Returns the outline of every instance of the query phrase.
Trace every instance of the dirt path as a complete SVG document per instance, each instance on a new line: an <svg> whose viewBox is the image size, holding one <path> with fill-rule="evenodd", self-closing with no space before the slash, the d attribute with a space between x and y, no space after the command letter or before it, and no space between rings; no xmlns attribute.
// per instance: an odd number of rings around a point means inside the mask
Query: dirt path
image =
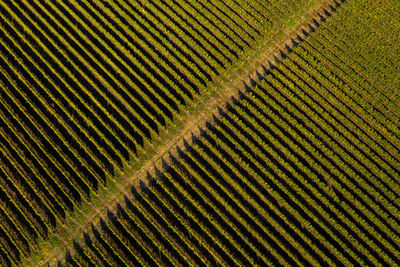
<svg viewBox="0 0 400 267"><path fill-rule="evenodd" d="M107 186L102 188L102 192L98 193L95 202L86 203L82 210L83 218L77 219L73 216L69 217L67 223L59 226L61 230L53 236L57 239L58 244L55 245L48 241L40 243L38 251L29 259L24 260L24 265L38 266L45 265L56 265L58 261L64 262L66 251L73 252L73 241L83 244L83 232L90 232L91 225L98 226L100 218L106 220L107 211L115 211L117 202L124 206L124 197L133 197L129 190L133 186L140 192L140 183L148 183L146 178L148 174L154 177L155 168L161 170L163 162L170 163L170 154L178 158L176 147L180 147L183 151L185 141L190 142L192 135L199 136L200 132L199 126L203 127L207 121L212 123L212 116L219 116L218 108L224 109L227 103L232 103L232 97L238 97L240 91L244 92L245 85L250 85L252 80L258 81L258 75L263 74L268 66L268 62L275 63L277 58L281 58L281 52L288 53L288 49L293 47L292 39L298 41L297 36L305 38L303 30L309 32L309 25L315 26L312 19L320 22L319 14L325 17L323 9L330 10L329 5L335 6L335 0L323 0L298 17L293 25L287 25L265 40L264 44L246 61L239 61L243 66L237 70L228 70L229 77L219 78L216 82L215 91L209 95L203 92L202 102L192 108L195 112L186 111L181 120L178 127L169 133L164 133L161 139L169 141L149 146L153 151L157 151L151 158L141 163L139 170L131 170L129 174L122 175L114 185L116 189L112 190Z"/></svg>

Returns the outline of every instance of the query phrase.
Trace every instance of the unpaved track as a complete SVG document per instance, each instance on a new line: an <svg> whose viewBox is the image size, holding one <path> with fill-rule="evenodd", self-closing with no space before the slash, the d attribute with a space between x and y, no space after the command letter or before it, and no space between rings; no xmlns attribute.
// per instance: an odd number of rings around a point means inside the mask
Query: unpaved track
<svg viewBox="0 0 400 267"><path fill-rule="evenodd" d="M90 212L78 221L72 217L68 218L73 226L60 226L64 231L63 235L56 235L60 242L57 246L51 247L48 242L43 242L35 256L41 255L36 259L26 259L23 264L32 266L43 265L56 265L57 261L64 262L66 251L73 252L73 241L84 244L83 237L84 232L90 233L91 225L98 226L100 218L106 220L108 211L114 212L118 203L124 208L124 196L131 198L130 187L134 187L140 192L140 183L146 183L148 174L154 177L155 169L161 170L163 162L170 163L170 154L178 158L177 146L184 150L184 142L190 143L192 136L200 136L200 127L204 127L207 121L211 123L213 116L218 117L220 108L224 109L227 103L232 104L232 99L238 97L240 91L244 92L246 85L250 85L252 81L259 81L258 74L263 74L269 67L269 62L275 64L277 59L281 58L281 53L288 53L288 49L293 47L293 40L298 41L298 37L304 38L304 31L308 33L311 26L316 28L312 19L321 22L319 14L325 17L324 9L332 13L329 5L336 6L335 0L323 0L296 20L293 26L284 27L275 34L265 40L264 45L257 50L248 62L247 67L229 73L229 77L225 77L226 82L217 79L216 92L211 96L204 94L201 100L204 108L191 115L188 111L182 116L180 128L172 134L164 134L163 139L168 141L152 147L157 153L143 163L139 169L119 178L115 184L118 194L105 187L104 189L106 196L103 198L99 197L97 203L87 203Z"/></svg>

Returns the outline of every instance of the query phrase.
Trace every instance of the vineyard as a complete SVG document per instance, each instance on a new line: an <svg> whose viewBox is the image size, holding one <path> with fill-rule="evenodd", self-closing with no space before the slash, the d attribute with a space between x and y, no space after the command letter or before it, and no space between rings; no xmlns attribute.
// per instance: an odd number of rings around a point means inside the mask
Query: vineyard
<svg viewBox="0 0 400 267"><path fill-rule="evenodd" d="M0 0L0 265L5 266L24 265L111 266L195 265L242 266L296 265L303 266L400 265L400 2L393 0L330 1L270 0L167 1L85 0ZM168 142L172 143L161 156L159 147ZM130 174L133 166L143 171ZM185 124L194 129L184 133Z"/></svg>

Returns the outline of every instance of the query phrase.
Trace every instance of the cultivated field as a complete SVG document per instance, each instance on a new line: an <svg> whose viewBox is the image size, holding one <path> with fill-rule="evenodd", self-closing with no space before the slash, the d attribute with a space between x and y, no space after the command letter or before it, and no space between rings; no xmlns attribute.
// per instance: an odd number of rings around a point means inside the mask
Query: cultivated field
<svg viewBox="0 0 400 267"><path fill-rule="evenodd" d="M75 266L190 265L252 266L257 265L397 265L400 261L400 75L400 4L395 0L308 1L258 0L181 1L67 0L0 1L0 260L1 265L53 265L57 263Z"/></svg>

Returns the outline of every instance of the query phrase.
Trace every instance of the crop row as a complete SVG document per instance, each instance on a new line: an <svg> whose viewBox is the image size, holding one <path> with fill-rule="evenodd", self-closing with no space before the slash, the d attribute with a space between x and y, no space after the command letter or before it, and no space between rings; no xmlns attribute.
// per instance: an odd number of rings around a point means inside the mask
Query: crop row
<svg viewBox="0 0 400 267"><path fill-rule="evenodd" d="M3 237L0 242L1 259L8 263L15 263L35 248L37 239L46 237L74 209L83 201L90 201L90 196L128 162L137 158L138 152L160 132L169 127L188 105L201 101L202 95L217 76L223 73L243 55L249 52L265 38L272 29L292 16L300 7L300 1L239 1L152 1L60 0L0 1L0 123L1 127L0 190L1 200L0 231Z"/></svg>
<svg viewBox="0 0 400 267"><path fill-rule="evenodd" d="M115 265L145 264L178 265L194 264L201 265L357 265L380 264L395 265L400 262L399 180L399 125L397 96L387 91L386 83L396 87L396 78L392 75L400 70L396 60L397 44L393 43L395 34L388 27L374 28L378 21L389 21L390 8L377 3L368 8L369 16L358 12L363 4L350 0L335 13L329 21L305 39L284 59L266 73L263 79L244 93L201 130L201 135L178 149L178 156L170 155L171 163L139 194L132 188L132 195L126 203L100 223L100 229L93 229L87 234L86 243L79 245L67 263L80 266L87 263ZM383 38L393 45L385 47L385 60L370 53L377 49ZM343 17L351 18L343 25ZM360 41L363 48L355 48Z"/></svg>

